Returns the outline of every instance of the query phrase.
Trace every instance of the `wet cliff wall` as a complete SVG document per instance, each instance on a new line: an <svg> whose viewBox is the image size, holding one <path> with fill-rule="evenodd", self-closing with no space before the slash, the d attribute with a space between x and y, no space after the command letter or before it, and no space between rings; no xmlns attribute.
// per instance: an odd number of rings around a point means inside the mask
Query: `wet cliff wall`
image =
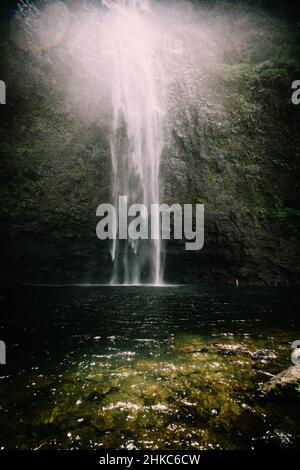
<svg viewBox="0 0 300 470"><path fill-rule="evenodd" d="M299 134L300 108L291 103L291 82L300 78L299 51L299 26L288 19L270 17L263 26L261 34L253 33L252 40L235 45L230 43L223 62L202 69L186 70L184 77L172 83L169 99L169 116L166 132L166 146L162 160L163 201L169 203L205 203L205 247L199 252L186 252L182 243L172 242L165 245L166 262L165 279L171 282L232 282L236 277L244 284L288 285L299 284L299 226L300 218L299 195ZM1 56L1 79L7 82L7 105L0 107L1 120L0 137L0 172L1 188L0 227L1 249L0 277L2 283L107 282L110 276L111 262L107 244L98 240L95 234L97 205L110 200L111 165L109 151L109 133L106 121L88 123L65 109L59 83L48 83L31 74L30 59L10 42L4 27L1 33L1 44L6 53ZM47 65L40 73L47 77Z"/></svg>

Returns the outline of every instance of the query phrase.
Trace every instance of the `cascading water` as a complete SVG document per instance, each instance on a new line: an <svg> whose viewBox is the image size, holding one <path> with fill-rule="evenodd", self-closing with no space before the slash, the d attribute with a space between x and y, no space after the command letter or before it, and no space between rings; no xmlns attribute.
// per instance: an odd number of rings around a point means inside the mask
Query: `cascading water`
<svg viewBox="0 0 300 470"><path fill-rule="evenodd" d="M112 195L117 209L120 196L127 196L129 205L136 203L146 205L150 214L150 205L159 202L160 186L159 181L160 159L163 147L163 123L164 111L163 74L159 57L161 57L160 31L157 24L157 18L150 2L146 0L104 0L97 2L84 2L77 8L70 3L70 7L74 13L71 15L66 4L60 1L41 0L33 4L23 1L12 25L12 37L18 47L38 54L48 51L46 59L59 72L66 70L68 90L86 116L93 114L99 120L105 100L111 97L111 133L110 142L113 174L112 181ZM161 240L114 240L111 251L113 261L112 284L146 284L162 284ZM158 233L158 226L150 228Z"/></svg>
<svg viewBox="0 0 300 470"><path fill-rule="evenodd" d="M143 204L151 214L150 205L160 203L160 161L164 143L164 127L170 130L174 124L170 121L171 109L177 110L180 101L176 95L178 90L183 102L196 103L194 93L199 87L199 70L213 62L219 48L214 46L214 38L219 36L203 21L201 12L197 12L189 2L134 0L87 0L81 1L39 0L28 2L23 0L12 20L10 30L12 40L22 51L31 53L30 66L37 75L30 74L45 82L52 90L61 85L65 97L64 110L72 115L77 115L88 127L90 123L110 133L110 146L112 161L112 197L114 204L118 209L120 196L126 196L128 205ZM110 284L148 284L161 285L163 281L162 247L160 239L151 239L150 234L160 234L159 220L144 214L140 214L141 224L148 227L149 240L117 239L112 243L111 251L113 266ZM99 141L99 148L104 143Z"/></svg>
<svg viewBox="0 0 300 470"><path fill-rule="evenodd" d="M163 131L164 101L161 91L163 87L160 61L155 52L157 39L151 27L151 10L147 1L130 0L114 2L111 7L111 17L109 33L114 66L112 81L113 126L111 138L111 149L113 172L112 188L115 206L118 207L119 196L128 196L128 205L139 203L146 205L150 214L150 204L159 202L160 192L159 174L161 153L163 149ZM116 239L113 243L112 249L113 269L111 284L137 284L146 283L158 285L162 284L161 240L122 240Z"/></svg>

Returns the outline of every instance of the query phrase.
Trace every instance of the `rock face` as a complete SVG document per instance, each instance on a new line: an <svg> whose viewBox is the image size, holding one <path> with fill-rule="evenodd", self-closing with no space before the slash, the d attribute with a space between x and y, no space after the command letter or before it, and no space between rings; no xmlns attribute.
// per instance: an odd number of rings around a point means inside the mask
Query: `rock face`
<svg viewBox="0 0 300 470"><path fill-rule="evenodd" d="M299 283L299 251L297 244L299 225L299 207L291 189L298 187L293 175L300 174L296 155L299 147L299 135L295 130L292 123L294 119L299 119L299 109L289 105L288 88L289 78L285 71L271 63L238 65L233 66L217 65L205 78L200 70L194 79L193 98L188 100L187 83L182 83L176 90L172 110L173 126L163 168L165 176L165 198L171 202L205 203L205 246L201 252L185 253L179 244L174 243L167 248L173 256L167 257L167 276L175 272L182 272L181 266L186 264L190 268L185 271L186 280L192 282L197 279L220 280L232 282L235 277L244 283L274 285Z"/></svg>
<svg viewBox="0 0 300 470"><path fill-rule="evenodd" d="M188 70L174 82L170 90L166 148L162 159L163 203L205 203L205 246L200 252L186 252L183 243L174 241L165 244L165 279L170 282L195 283L205 281L233 282L238 278L241 284L264 285L299 285L300 273L299 235L300 222L299 163L300 135L299 130L300 106L291 105L291 84L300 70L295 38L287 24L270 18L255 39L241 44L240 49L213 66ZM3 36L6 55L1 57L2 79L9 83L8 105L0 107L2 125L0 129L1 153L0 178L1 182L0 235L1 239L0 282L12 283L77 282L106 282L110 279L111 263L107 244L96 239L96 208L101 203L110 201L111 166L109 152L109 134L105 119L96 123L85 123L62 107L63 97L57 83L46 83L47 69L39 71L38 79L32 76L30 65L35 59L18 50ZM19 76L25 77L20 84Z"/></svg>
<svg viewBox="0 0 300 470"><path fill-rule="evenodd" d="M292 385L296 385L300 380L300 365L292 366L280 373L275 376L263 386L263 391L268 392L272 392L277 391L279 392Z"/></svg>

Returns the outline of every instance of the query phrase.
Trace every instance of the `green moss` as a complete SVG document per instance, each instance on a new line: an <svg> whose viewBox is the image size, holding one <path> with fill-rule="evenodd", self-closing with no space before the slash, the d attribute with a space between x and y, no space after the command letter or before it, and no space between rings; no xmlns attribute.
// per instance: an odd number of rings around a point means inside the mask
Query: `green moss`
<svg viewBox="0 0 300 470"><path fill-rule="evenodd" d="M290 216L295 216L299 217L300 215L300 210L295 209L286 207L279 207L276 212L276 216L280 219L284 220Z"/></svg>

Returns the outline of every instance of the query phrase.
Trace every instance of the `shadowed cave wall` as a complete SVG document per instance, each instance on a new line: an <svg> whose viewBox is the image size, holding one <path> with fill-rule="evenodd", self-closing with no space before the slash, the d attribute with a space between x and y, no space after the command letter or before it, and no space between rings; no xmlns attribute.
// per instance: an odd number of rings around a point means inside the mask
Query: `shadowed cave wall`
<svg viewBox="0 0 300 470"><path fill-rule="evenodd" d="M291 82L300 78L299 51L299 24L289 15L272 13L263 25L263 34L253 33L252 41L238 44L229 43L223 62L208 68L204 73L194 70L185 74L185 79L173 83L169 101L169 115L166 147L162 159L163 203L204 203L206 208L205 247L199 252L185 252L183 243L171 242L165 245L166 256L165 279L170 282L195 283L205 281L231 282L238 277L243 284L274 285L294 285L299 283L299 226L300 218L299 195L299 128L300 108L291 104ZM111 262L107 243L98 241L95 234L97 205L110 201L111 166L109 152L108 131L105 119L97 124L84 122L80 117L65 111L60 83L47 82L47 65L40 69L41 77L31 74L31 65L35 60L11 44L5 26L1 31L1 42L4 53L1 57L1 79L7 82L7 106L1 106L0 153L1 206L0 211L1 254L0 275L2 283L55 283L108 282L111 270ZM7 23L7 16L3 15L2 25Z"/></svg>

